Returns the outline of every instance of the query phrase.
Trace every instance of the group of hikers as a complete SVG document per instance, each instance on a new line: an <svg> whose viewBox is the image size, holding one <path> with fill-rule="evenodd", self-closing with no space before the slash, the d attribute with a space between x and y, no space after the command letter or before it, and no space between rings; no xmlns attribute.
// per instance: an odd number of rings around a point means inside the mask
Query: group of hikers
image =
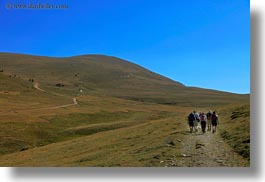
<svg viewBox="0 0 265 182"><path fill-rule="evenodd" d="M207 131L214 133L216 132L216 128L219 123L218 116L215 110L213 113L211 110L207 113L201 112L197 113L196 111L191 112L188 116L188 124L190 129L190 133L197 132L198 132L199 127L199 123L200 123L202 131L202 133L204 133L206 132L206 128L207 126Z"/></svg>

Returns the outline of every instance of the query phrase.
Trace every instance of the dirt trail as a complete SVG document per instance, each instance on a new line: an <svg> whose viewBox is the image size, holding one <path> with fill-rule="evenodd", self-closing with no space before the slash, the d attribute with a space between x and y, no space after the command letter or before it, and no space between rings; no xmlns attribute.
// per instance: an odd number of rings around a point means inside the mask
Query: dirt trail
<svg viewBox="0 0 265 182"><path fill-rule="evenodd" d="M72 104L68 104L57 106L55 106L43 108L41 109L55 109L68 107L73 106L78 104L77 100L74 96L74 98L72 98L73 102ZM34 83L34 88L40 91L45 92L47 92L39 87L39 83L37 82ZM51 93L58 96L63 96L63 95L55 93Z"/></svg>
<svg viewBox="0 0 265 182"><path fill-rule="evenodd" d="M235 152L233 150L221 137L218 132L214 134L210 132L203 134L200 132L191 134L187 131L183 132L184 136L185 135L184 139L181 143L182 147L181 153L181 159L176 160L176 166L199 167L236 167L249 166L249 162Z"/></svg>
<svg viewBox="0 0 265 182"><path fill-rule="evenodd" d="M52 109L56 109L70 107L75 105L79 105L78 104L77 98L73 97L75 98L72 98L73 103L69 104L60 105L58 106L44 107L28 108L20 109L16 109L0 110L0 112L4 112L6 113L10 112L13 113L19 111L34 110ZM37 82L35 82L33 86L36 89L42 92L50 93L42 89L39 87L39 83ZM59 96L61 96L66 97L63 95L55 93L51 93L52 94Z"/></svg>
<svg viewBox="0 0 265 182"><path fill-rule="evenodd" d="M45 90L44 90L39 87L39 83L37 82L35 82L33 86L34 86L34 88L40 91L45 92Z"/></svg>
<svg viewBox="0 0 265 182"><path fill-rule="evenodd" d="M71 98L73 99L73 103L71 104L69 104L57 106L44 108L42 109L55 109L68 107L73 106L78 104L77 99L75 98Z"/></svg>

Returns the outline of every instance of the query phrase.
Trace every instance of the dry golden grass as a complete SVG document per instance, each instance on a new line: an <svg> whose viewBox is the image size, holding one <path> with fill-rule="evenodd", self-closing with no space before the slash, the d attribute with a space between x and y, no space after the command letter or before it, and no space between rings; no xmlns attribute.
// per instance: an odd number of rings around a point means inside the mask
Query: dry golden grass
<svg viewBox="0 0 265 182"><path fill-rule="evenodd" d="M4 166L69 166L159 166L160 162L152 162L154 155L161 152L165 152L165 155L169 155L172 153L176 154L176 148L171 148L166 145L166 143L170 135L179 124L179 123L174 120L164 119L146 122L129 127L99 133L89 136L80 137L76 139L49 145L26 151L3 156L1 159L1 165Z"/></svg>
<svg viewBox="0 0 265 182"><path fill-rule="evenodd" d="M221 130L221 135L235 151L245 158L249 160L250 160L250 106L248 102L244 104L231 106L224 109L223 109L221 114L223 121L221 121L222 125L220 126Z"/></svg>
<svg viewBox="0 0 265 182"><path fill-rule="evenodd" d="M180 156L183 146L179 144L178 140L187 140L187 132L186 117L191 110L205 111L217 109L222 119L221 132L231 136L235 135L247 140L249 136L249 117L240 114L235 120L236 124L230 122L231 111L237 110L242 104L249 105L249 95L240 95L196 88L189 88L133 64L112 57L95 55L91 56L79 56L64 59L0 53L0 65L4 72L0 77L0 166L164 166L161 160L166 160L173 156ZM40 88L47 92L41 92L33 87L33 83L28 81L29 77L40 83ZM71 104L73 96L77 98L78 104L62 108L53 108L57 106ZM238 146L238 137L234 138L226 138L231 146ZM237 135L239 123L244 123L245 129ZM64 83L66 87L56 88L55 83ZM171 140L176 144L172 147L166 143ZM84 92L80 93L80 87Z"/></svg>

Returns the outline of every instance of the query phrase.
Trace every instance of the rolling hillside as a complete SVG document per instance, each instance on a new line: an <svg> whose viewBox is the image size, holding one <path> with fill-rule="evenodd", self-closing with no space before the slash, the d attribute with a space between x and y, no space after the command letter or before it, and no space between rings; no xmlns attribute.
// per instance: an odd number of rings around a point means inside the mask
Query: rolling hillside
<svg viewBox="0 0 265 182"><path fill-rule="evenodd" d="M0 166L150 166L154 167L189 166L249 166L250 155L249 102L249 95L243 95L190 87L152 72L138 65L114 57L99 55L87 55L62 58L55 58L5 53L0 53ZM204 135L199 133L192 135L188 131L186 119L188 113L195 109L199 111L217 110L220 114L221 124L215 136L209 132Z"/></svg>
<svg viewBox="0 0 265 182"><path fill-rule="evenodd" d="M175 105L182 106L206 107L211 106L226 105L224 104L246 101L249 99L249 95L241 95L217 91L184 86L179 82L174 81L150 71L140 66L124 60L115 57L100 55L87 55L62 58L55 58L5 53L0 53L0 69L4 69L4 74L9 75L15 75L26 80L32 78L41 83L43 88L56 89L55 84L60 83L66 86L59 90L72 95L79 94L79 90L84 91L83 94L97 93L105 95L133 100Z"/></svg>

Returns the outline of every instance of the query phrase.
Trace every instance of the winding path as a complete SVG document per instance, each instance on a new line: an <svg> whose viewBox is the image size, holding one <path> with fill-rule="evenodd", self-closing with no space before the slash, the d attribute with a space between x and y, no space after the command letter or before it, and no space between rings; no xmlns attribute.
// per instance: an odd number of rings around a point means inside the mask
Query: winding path
<svg viewBox="0 0 265 182"><path fill-rule="evenodd" d="M5 112L5 113L9 112L13 113L17 113L17 111L35 110L37 110L52 109L56 109L69 107L73 106L78 105L78 102L76 97L73 97L72 99L72 103L68 104L61 105L57 106L44 107L28 108L20 108L14 109L16 108L4 110L0 110L1 113ZM57 96L60 96L67 97L65 96L64 95L50 92L48 92L44 90L39 87L39 83L37 82L35 82L33 86L36 90L47 93L50 93Z"/></svg>
<svg viewBox="0 0 265 182"><path fill-rule="evenodd" d="M62 105L49 107L43 108L40 109L56 109L68 107L73 106L78 104L77 100L78 99L74 97L73 99L72 97L73 103L69 104ZM44 92L49 93L39 87L39 83L37 82L34 83L34 88L42 92ZM59 95L60 94L54 93L51 94ZM61 94L60 96L62 96Z"/></svg>
<svg viewBox="0 0 265 182"><path fill-rule="evenodd" d="M40 88L39 87L39 83L37 82L35 82L33 86L34 86L34 88L40 91L44 92L46 91L42 89Z"/></svg>

